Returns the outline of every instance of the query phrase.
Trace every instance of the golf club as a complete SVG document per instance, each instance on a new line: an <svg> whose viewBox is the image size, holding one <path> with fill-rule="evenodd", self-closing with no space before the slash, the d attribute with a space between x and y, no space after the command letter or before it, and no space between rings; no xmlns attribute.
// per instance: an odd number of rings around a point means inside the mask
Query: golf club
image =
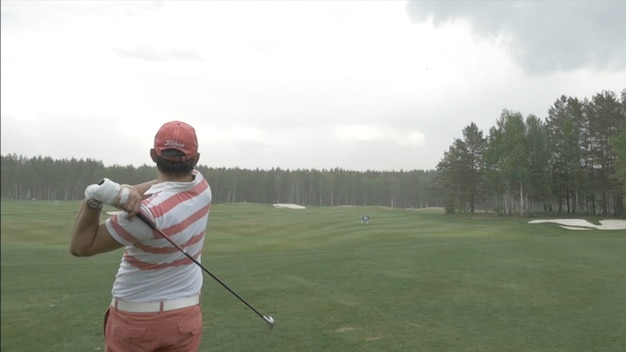
<svg viewBox="0 0 626 352"><path fill-rule="evenodd" d="M136 214L136 216L154 230L191 260L231 293L252 310L267 323L270 329L274 328L275 320L270 316L266 316L262 314L230 288L217 277L213 274L207 269L199 262L189 254L181 247L155 226L155 224L151 221L143 214L140 212Z"/></svg>

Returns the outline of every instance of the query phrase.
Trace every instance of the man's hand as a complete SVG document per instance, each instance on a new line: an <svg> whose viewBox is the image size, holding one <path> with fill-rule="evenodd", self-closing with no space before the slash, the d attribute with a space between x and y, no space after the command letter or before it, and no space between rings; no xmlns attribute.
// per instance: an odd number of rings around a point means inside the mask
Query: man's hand
<svg viewBox="0 0 626 352"><path fill-rule="evenodd" d="M129 185L121 185L107 178L105 178L97 184L89 185L84 192L87 199L95 199L104 203L115 207L128 213L127 218L129 219L138 213L141 205L142 198L142 194L138 191L136 187Z"/></svg>
<svg viewBox="0 0 626 352"><path fill-rule="evenodd" d="M139 212L142 200L142 196L135 187L130 185L125 184L120 186L120 190L117 195L114 202L112 205L119 209L127 212L127 219L131 219L133 217ZM122 204L122 200L126 200L126 202Z"/></svg>
<svg viewBox="0 0 626 352"><path fill-rule="evenodd" d="M117 183L107 178L103 178L99 183L87 186L85 190L85 195L86 199L95 199L105 204L115 206L116 197L121 197L117 202L126 203L127 199L128 191L127 189L124 193L120 193L122 190L121 186Z"/></svg>

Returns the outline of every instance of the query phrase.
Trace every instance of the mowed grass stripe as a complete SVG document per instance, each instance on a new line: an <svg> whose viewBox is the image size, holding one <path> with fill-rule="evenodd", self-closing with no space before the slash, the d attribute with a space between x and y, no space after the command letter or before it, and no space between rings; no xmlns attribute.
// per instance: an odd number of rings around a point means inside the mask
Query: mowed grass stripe
<svg viewBox="0 0 626 352"><path fill-rule="evenodd" d="M502 219L487 215L469 216L449 216L439 213L372 207L309 208L304 210L276 209L267 205L245 204L215 204L212 210L202 263L258 309L276 319L276 328L269 333L261 319L206 275L202 301L206 321L202 351L621 351L626 342L626 280L623 269L626 265L626 235L622 232L596 231L582 232L563 230L552 224L528 225L525 219ZM77 202L2 202L2 351L81 351L102 348L102 315L110 299L110 288L122 252L116 252L90 258L72 258L66 250ZM39 206L42 217L35 223L29 220ZM359 224L363 213L372 217L369 225ZM42 232L40 225L52 230Z"/></svg>

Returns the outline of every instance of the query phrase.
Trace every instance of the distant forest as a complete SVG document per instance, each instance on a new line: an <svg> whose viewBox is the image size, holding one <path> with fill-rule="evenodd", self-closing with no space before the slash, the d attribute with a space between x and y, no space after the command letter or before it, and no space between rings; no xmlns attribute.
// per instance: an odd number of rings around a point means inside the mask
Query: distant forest
<svg viewBox="0 0 626 352"><path fill-rule="evenodd" d="M293 203L312 206L359 205L376 205L406 208L436 206L441 206L444 198L437 198L432 189L436 171L381 172L371 171L362 172L350 171L337 168L330 170L285 170L278 168L269 170L230 168L211 168L200 165L196 168L207 178L211 186L214 203L246 202L271 204L276 203ZM99 161L88 159L72 159L54 160L49 157L37 157L29 158L13 155L2 156L2 199L74 200L83 199L85 187L106 177L121 183L130 184L137 184L156 178L156 166L143 165L137 168L131 165L106 167Z"/></svg>
<svg viewBox="0 0 626 352"><path fill-rule="evenodd" d="M559 214L584 214L625 216L624 199L626 192L626 88L619 99L615 92L603 91L588 99L561 96L548 110L548 116L543 120L532 114L524 118L521 113L504 110L486 137L473 121L462 130L463 137L455 139L434 170L390 171L352 171L339 168L318 170L214 168L199 165L198 169L209 179L215 203L247 202L256 203L293 203L310 206L371 205L401 208L444 207L447 213L473 213L477 211L494 211L499 214L525 216L537 211L553 212ZM117 165L106 167L100 161L89 159L64 159L60 160L39 156L30 158L14 154L1 156L1 197L5 199L82 200L85 187L105 177L127 184L136 184L156 178L156 166L146 165L138 167Z"/></svg>

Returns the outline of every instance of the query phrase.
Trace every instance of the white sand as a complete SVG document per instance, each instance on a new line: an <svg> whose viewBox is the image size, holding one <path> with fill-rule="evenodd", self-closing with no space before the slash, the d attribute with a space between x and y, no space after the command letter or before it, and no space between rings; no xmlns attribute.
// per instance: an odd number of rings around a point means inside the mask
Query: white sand
<svg viewBox="0 0 626 352"><path fill-rule="evenodd" d="M562 228L570 230L584 231L588 231L593 229L592 228L584 227L568 226L562 225L558 225Z"/></svg>
<svg viewBox="0 0 626 352"><path fill-rule="evenodd" d="M548 220L533 220L528 223L534 224L539 223L556 223L563 226L560 227L572 230L588 230L592 229L605 230L626 230L626 220L599 220L600 225L592 224L586 220L578 219L550 219Z"/></svg>
<svg viewBox="0 0 626 352"><path fill-rule="evenodd" d="M272 205L276 208L281 208L298 209L306 209L306 207L300 205L285 203L277 203Z"/></svg>

